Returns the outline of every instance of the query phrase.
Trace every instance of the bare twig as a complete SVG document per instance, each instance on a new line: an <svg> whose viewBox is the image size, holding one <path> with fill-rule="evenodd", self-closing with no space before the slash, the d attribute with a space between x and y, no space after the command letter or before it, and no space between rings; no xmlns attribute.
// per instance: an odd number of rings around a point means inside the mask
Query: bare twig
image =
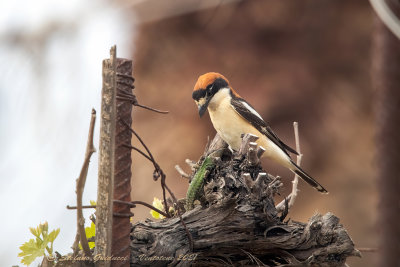
<svg viewBox="0 0 400 267"><path fill-rule="evenodd" d="M286 209L285 204L286 202L288 206L287 208L291 208L294 204L298 191L298 182L299 178L297 174L296 173L292 182L292 190L288 197L283 200L277 205L276 204L276 209L280 212L284 211ZM300 147L299 135L298 128L298 122L294 122L293 124L295 137L296 147L296 149L298 153L297 160L297 165L300 166L303 155L301 152Z"/></svg>
<svg viewBox="0 0 400 267"><path fill-rule="evenodd" d="M377 252L380 250L377 248L357 248L358 251L363 252Z"/></svg>
<svg viewBox="0 0 400 267"><path fill-rule="evenodd" d="M179 165L175 165L175 168L180 175L184 178L188 178L189 180L190 176L190 175L185 172Z"/></svg>
<svg viewBox="0 0 400 267"><path fill-rule="evenodd" d="M94 148L93 141L94 129L96 117L96 110L92 109L90 125L85 157L83 165L78 179L76 184L77 204L77 232L74 244L73 245L74 254L76 255L79 249L78 246L78 240L80 241L84 254L88 257L92 258L92 254L90 250L88 242L86 237L84 225L85 221L83 216L82 207L82 198L88 170L91 155L96 151L95 146Z"/></svg>
<svg viewBox="0 0 400 267"><path fill-rule="evenodd" d="M80 207L83 209L92 208L96 208L96 205L84 205ZM72 210L77 209L77 206L71 206L67 205L66 208Z"/></svg>
<svg viewBox="0 0 400 267"><path fill-rule="evenodd" d="M298 153L297 160L297 165L300 166L301 166L301 162L303 155L301 152L300 147L299 135L298 128L298 122L294 122L293 124L295 136L296 149ZM299 177L296 173L292 182L292 191L290 195L290 198L288 204L290 209L293 206L296 198L297 197L298 189L297 190Z"/></svg>
<svg viewBox="0 0 400 267"><path fill-rule="evenodd" d="M195 161L189 159L185 159L185 162L191 169L193 171L195 170L197 165Z"/></svg>

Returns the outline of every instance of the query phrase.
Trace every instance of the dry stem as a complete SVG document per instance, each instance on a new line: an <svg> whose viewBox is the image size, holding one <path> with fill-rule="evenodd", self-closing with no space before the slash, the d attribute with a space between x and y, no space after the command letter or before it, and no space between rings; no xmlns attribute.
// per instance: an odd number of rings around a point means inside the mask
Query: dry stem
<svg viewBox="0 0 400 267"><path fill-rule="evenodd" d="M93 140L94 130L96 115L96 111L92 108L91 118L85 156L84 162L78 179L76 183L77 205L77 231L75 241L72 247L75 256L79 250L78 246L79 240L82 247L85 255L91 258L92 256L86 236L85 231L84 225L85 221L83 216L82 207L82 198L88 170L91 155L96 151L96 150L93 144Z"/></svg>
<svg viewBox="0 0 400 267"><path fill-rule="evenodd" d="M288 204L288 208L291 208L294 204L298 191L298 182L299 178L297 174L296 173L292 182L292 190L288 197L287 198ZM296 148L297 153L298 152L297 161L297 165L301 167L301 162L303 155L301 152L300 147L299 135L298 128L298 122L294 122L293 125L294 129ZM279 211L277 212L282 212L285 208L285 200L282 200L275 208Z"/></svg>
<svg viewBox="0 0 400 267"><path fill-rule="evenodd" d="M180 175L184 178L190 178L190 175L185 172L179 165L175 165L175 168Z"/></svg>

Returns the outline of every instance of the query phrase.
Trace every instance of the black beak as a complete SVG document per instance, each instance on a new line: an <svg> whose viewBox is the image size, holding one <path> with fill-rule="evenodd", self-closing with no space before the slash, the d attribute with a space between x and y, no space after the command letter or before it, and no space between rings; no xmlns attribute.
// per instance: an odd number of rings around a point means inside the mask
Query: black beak
<svg viewBox="0 0 400 267"><path fill-rule="evenodd" d="M202 117L207 109L208 106L211 99L212 98L208 98L206 102L203 104L204 105L198 106L199 116Z"/></svg>

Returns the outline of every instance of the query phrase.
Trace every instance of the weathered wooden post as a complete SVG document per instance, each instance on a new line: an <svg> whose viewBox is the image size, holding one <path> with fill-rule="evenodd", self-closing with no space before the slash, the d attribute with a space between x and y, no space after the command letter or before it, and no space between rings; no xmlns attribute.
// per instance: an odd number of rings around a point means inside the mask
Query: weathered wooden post
<svg viewBox="0 0 400 267"><path fill-rule="evenodd" d="M122 59L116 57L116 48L114 45L110 51L110 59L103 60L103 81L101 111L100 132L99 159L98 189L96 215L96 225L95 256L96 266L129 266L130 257L129 243L130 245L130 207L126 205L113 204L114 200L130 201L131 182L131 156L130 149L123 145L131 143L131 133L126 124L131 125L132 121L131 115L132 107L131 103L117 99L118 91L127 92L133 90L132 65L132 60Z"/></svg>

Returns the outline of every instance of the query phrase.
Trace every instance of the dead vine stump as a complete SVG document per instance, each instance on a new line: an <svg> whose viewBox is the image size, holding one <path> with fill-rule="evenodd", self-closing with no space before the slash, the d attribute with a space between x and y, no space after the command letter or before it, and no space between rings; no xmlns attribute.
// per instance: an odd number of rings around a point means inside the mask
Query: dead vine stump
<svg viewBox="0 0 400 267"><path fill-rule="evenodd" d="M273 197L282 185L279 179L268 174L260 167L259 158L263 152L254 145L254 137L244 136L240 151L232 155L217 135L210 146L194 168L192 177L207 155L213 158L215 165L205 178L203 193L194 209L185 212L182 217L193 239L193 251L189 250L188 238L178 217L155 222L148 220L132 225L131 238L131 266L259 266L297 266L302 264L324 266L344 266L347 256L360 256L351 239L337 217L330 213L323 215L314 215L307 223L293 222L283 222L285 214L281 214L276 210Z"/></svg>

